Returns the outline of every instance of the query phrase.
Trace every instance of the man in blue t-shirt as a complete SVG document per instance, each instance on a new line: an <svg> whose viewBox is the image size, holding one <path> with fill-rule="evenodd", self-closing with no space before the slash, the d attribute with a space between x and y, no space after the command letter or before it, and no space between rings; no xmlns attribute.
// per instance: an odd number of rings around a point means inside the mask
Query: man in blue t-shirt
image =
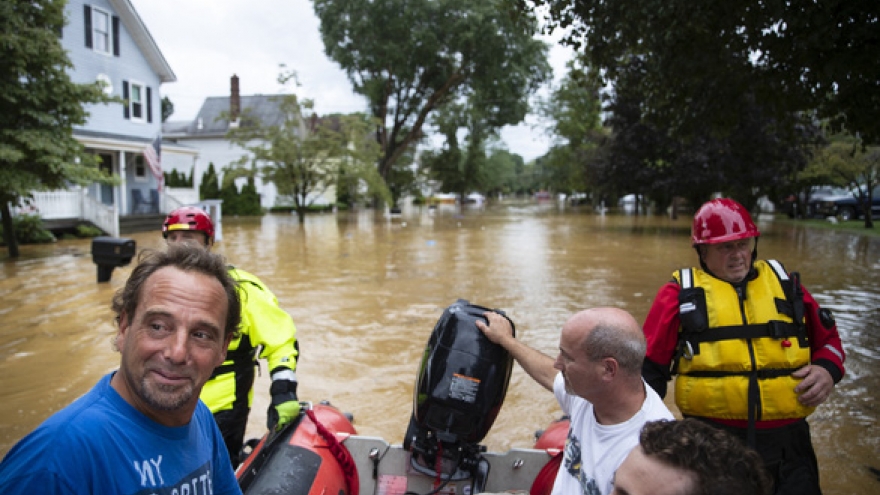
<svg viewBox="0 0 880 495"><path fill-rule="evenodd" d="M198 247L185 244L169 246L167 251L145 251L124 287L114 296L112 305L118 326L113 346L122 354L119 369L103 377L93 389L51 417L12 448L0 464L0 494L172 494L213 495L240 494L224 442L209 410L199 399L200 390L213 371L225 359L227 347L239 324L240 306L235 283L229 276L223 258Z"/></svg>

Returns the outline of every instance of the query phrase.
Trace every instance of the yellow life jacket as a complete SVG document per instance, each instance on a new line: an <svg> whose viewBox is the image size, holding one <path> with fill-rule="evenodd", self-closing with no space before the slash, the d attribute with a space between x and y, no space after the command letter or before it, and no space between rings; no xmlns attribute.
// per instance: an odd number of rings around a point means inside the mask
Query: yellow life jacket
<svg viewBox="0 0 880 495"><path fill-rule="evenodd" d="M681 324L675 371L679 374L675 387L675 401L683 414L713 418L756 421L807 417L815 409L801 405L793 388L801 381L791 376L792 372L810 363L811 354L804 323L803 296L796 273L789 275L778 261L772 260L754 262L757 276L745 284L742 298L735 286L699 269L683 269L673 275L682 287L679 299Z"/></svg>

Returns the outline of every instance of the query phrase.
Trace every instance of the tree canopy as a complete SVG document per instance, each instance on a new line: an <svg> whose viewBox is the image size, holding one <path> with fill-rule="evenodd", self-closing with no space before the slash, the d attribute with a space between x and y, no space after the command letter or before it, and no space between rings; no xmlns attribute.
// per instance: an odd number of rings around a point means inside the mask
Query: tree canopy
<svg viewBox="0 0 880 495"><path fill-rule="evenodd" d="M760 0L745 2L695 2L687 0L513 0L528 14L537 8L545 12L549 29L563 29L566 42L580 49L590 63L614 85L620 74L618 70L635 57L644 63L645 75L640 82L648 115L655 124L661 123L678 134L690 134L709 127L721 133L738 125L737 96L748 94L771 117L780 123L798 113L807 112L829 122L835 130L843 128L873 144L880 135L880 57L880 3L872 0L832 0L817 2L796 2L784 0Z"/></svg>
<svg viewBox="0 0 880 495"><path fill-rule="evenodd" d="M527 95L535 91L551 74L546 58L547 45L534 38L538 25L531 16L515 16L498 0L475 2L471 0L314 0L315 11L321 22L321 31L327 55L343 67L354 86L354 90L368 99L372 114L377 120L376 137L384 153L378 163L379 172L385 179L402 154L424 137L423 129L433 111L460 98L479 93L482 114L490 121L504 125L520 122L528 110Z"/></svg>
<svg viewBox="0 0 880 495"><path fill-rule="evenodd" d="M542 159L541 163L547 182L544 186L554 191L568 194L589 191L598 187L598 181L589 174L589 164L596 159L600 144L605 140L606 133L602 125L602 106L600 81L596 74L583 64L582 59L577 58L566 63L568 71L559 85L541 105L541 114L550 123L557 142Z"/></svg>
<svg viewBox="0 0 880 495"><path fill-rule="evenodd" d="M73 136L74 126L85 124L89 116L83 104L112 101L97 84L74 84L66 72L73 67L58 38L64 24L64 2L35 0L27 2L0 2L0 44L3 48L3 69L0 73L0 204L5 240L11 257L18 256L18 245L14 237L10 206L17 206L35 190L50 190L65 187L72 183L86 184L95 181L110 181L109 177L98 169L96 156L85 153L83 146Z"/></svg>
<svg viewBox="0 0 880 495"><path fill-rule="evenodd" d="M782 126L748 95L741 95L737 100L735 124L724 133L713 132L711 128L695 130L688 135L677 134L645 117L648 96L639 82L645 77L645 67L641 60L635 58L619 69L618 83L607 100L607 118L605 123L610 133L595 152L587 157L587 175L597 194L613 197L629 193L645 194L659 205L668 205L676 197L683 197L697 205L718 192L734 197L749 207L755 206L760 195L776 196L794 174L806 165L806 144L815 140L815 128L804 122L793 128Z"/></svg>

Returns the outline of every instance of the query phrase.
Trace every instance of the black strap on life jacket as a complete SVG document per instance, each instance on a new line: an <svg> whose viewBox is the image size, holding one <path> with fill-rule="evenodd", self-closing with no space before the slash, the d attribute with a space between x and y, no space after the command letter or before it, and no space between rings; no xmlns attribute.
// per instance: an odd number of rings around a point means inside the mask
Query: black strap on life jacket
<svg viewBox="0 0 880 495"><path fill-rule="evenodd" d="M700 353L699 343L738 339L754 339L768 337L775 339L796 338L803 349L808 346L806 327L804 323L804 296L799 280L799 274L795 271L789 276L778 261L768 260L783 289L787 299L775 299L775 304L778 311L792 318L793 323L776 320L761 324L754 324L709 328L707 304L704 290L700 287L693 287L693 274L690 268L680 270L679 277L682 288L679 294L679 311L682 330L674 360L673 374L677 371L677 360L689 354L696 355Z"/></svg>
<svg viewBox="0 0 880 495"><path fill-rule="evenodd" d="M689 372L687 376L716 378L734 376L754 376L759 379L769 379L789 376L796 368L775 368L771 369L764 369L752 371L751 370L737 371L712 371L708 370Z"/></svg>
<svg viewBox="0 0 880 495"><path fill-rule="evenodd" d="M786 296L786 300L775 299L776 308L779 312L789 316L797 327L797 331L796 335L791 335L797 337L801 347L807 347L808 343L807 332L805 321L805 314L804 295L802 287L800 283L800 276L798 272L792 272L787 279L780 277L780 283Z"/></svg>
<svg viewBox="0 0 880 495"><path fill-rule="evenodd" d="M248 394L253 385L255 378L256 356L256 350L251 343L248 334L242 334L237 348L227 352L227 360L232 362L223 364L214 369L211 379L223 374L234 373L235 379L235 404L242 403L247 403L248 398Z"/></svg>

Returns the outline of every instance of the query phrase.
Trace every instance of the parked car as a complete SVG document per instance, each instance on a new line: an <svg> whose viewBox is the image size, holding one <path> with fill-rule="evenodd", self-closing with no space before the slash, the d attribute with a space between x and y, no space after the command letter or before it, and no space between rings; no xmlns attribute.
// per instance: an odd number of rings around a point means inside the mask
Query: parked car
<svg viewBox="0 0 880 495"><path fill-rule="evenodd" d="M798 202L798 196L792 194L785 198L780 206L780 211L786 213L790 218L801 217L810 218L823 216L818 211L817 205L827 198L841 196L849 194L849 190L845 188L833 186L822 185L812 187L808 194L800 193ZM796 211L799 204L803 211Z"/></svg>
<svg viewBox="0 0 880 495"><path fill-rule="evenodd" d="M824 217L835 216L845 221L860 218L863 214L863 209L856 197L848 191L844 194L827 197L818 202L815 207L818 214ZM873 190L871 201L871 205L872 217L880 218L880 185Z"/></svg>

